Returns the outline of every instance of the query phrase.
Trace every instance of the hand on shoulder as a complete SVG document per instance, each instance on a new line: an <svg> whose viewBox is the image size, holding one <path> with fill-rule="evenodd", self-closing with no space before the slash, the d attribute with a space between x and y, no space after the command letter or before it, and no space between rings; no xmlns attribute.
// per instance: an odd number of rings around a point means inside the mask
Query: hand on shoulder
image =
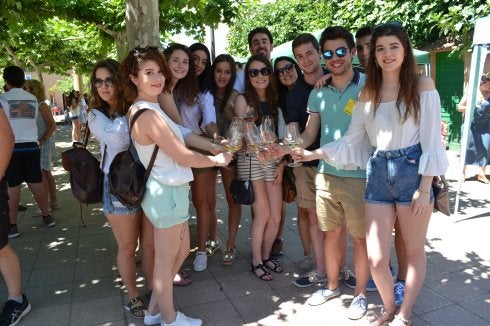
<svg viewBox="0 0 490 326"><path fill-rule="evenodd" d="M435 85L433 79L427 76L419 76L417 80L418 82L418 90L421 92L427 91L431 91L435 89Z"/></svg>

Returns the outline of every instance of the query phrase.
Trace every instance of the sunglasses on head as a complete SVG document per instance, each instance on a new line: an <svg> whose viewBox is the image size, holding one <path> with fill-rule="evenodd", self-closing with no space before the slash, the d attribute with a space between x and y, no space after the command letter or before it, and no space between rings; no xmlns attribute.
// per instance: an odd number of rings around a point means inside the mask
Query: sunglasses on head
<svg viewBox="0 0 490 326"><path fill-rule="evenodd" d="M263 76L269 76L270 72L271 74L271 69L264 67L265 68L257 69L249 69L248 74L249 72L249 76L253 78L253 77L257 77L259 74L259 73Z"/></svg>
<svg viewBox="0 0 490 326"><path fill-rule="evenodd" d="M103 86L104 83L107 87L110 87L114 85L115 83L115 82L114 78L110 77L103 79L98 78L93 81L93 85L97 88L99 88Z"/></svg>
<svg viewBox="0 0 490 326"><path fill-rule="evenodd" d="M336 51L328 50L327 50L323 52L323 56L325 59L326 60L330 60L333 58L334 54L334 53L340 58L344 57L347 53L347 48L345 47L340 47L335 50Z"/></svg>
<svg viewBox="0 0 490 326"><path fill-rule="evenodd" d="M283 74L291 72L294 67L295 66L291 63L286 65L282 68L277 68L275 71L277 75L283 75Z"/></svg>
<svg viewBox="0 0 490 326"><path fill-rule="evenodd" d="M402 23L399 21L391 21L383 23L377 25L373 28L373 32L382 28L385 28L402 27Z"/></svg>

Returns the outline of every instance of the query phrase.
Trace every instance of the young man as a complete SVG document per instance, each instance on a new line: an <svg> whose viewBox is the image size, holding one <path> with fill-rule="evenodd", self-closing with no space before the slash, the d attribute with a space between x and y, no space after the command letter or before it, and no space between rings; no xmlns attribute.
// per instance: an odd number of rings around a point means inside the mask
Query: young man
<svg viewBox="0 0 490 326"><path fill-rule="evenodd" d="M19 259L15 252L8 243L8 235L10 230L10 226L8 202L8 187L5 174L14 146L14 136L8 120L3 110L0 110L0 272L7 286L8 298L0 315L0 325L14 325L18 323L22 317L26 315L31 309L29 302L24 294L22 294L21 285L21 271Z"/></svg>
<svg viewBox="0 0 490 326"><path fill-rule="evenodd" d="M316 211L315 192L315 178L318 161L304 162L301 166L294 167L297 193L296 203L298 207L298 228L305 255L300 262L300 267L306 274L296 280L293 284L299 287L307 287L326 280L323 247L323 232L319 229ZM304 33L296 36L292 43L293 53L303 74L288 93L286 98L287 124L297 124L300 132L304 131L308 117L306 110L309 95L315 84L324 74L320 61L321 55L317 39L312 34ZM314 141L307 149L312 150L319 148L320 140L319 134ZM312 246L315 259L316 269L310 272L311 268L307 263L312 260L311 253Z"/></svg>
<svg viewBox="0 0 490 326"><path fill-rule="evenodd" d="M363 26L355 33L357 55L360 63L363 69L366 69L367 67L369 56L371 35L372 33L372 26Z"/></svg>
<svg viewBox="0 0 490 326"><path fill-rule="evenodd" d="M22 89L25 79L24 71L20 68L16 66L7 66L3 72L3 77L8 91L0 96L0 105L8 118L10 125L15 137L15 145L14 150L5 174L9 187L8 191L10 212L10 226L9 239L20 235L17 225L17 209L20 197L20 187L23 181L27 183L41 211L43 222L46 227L51 227L55 225L55 221L49 212L48 196L43 187L40 160L40 148L39 150L36 120L38 113L38 105L36 97Z"/></svg>
<svg viewBox="0 0 490 326"><path fill-rule="evenodd" d="M345 239L341 232L344 223L352 237L354 246L354 266L357 279L355 292L355 296L348 310L348 318L353 319L358 319L364 316L367 310L367 303L365 291L369 273L364 225L363 200L365 184L365 170L343 170L335 168L322 160L319 165L318 173L315 181L316 187L316 206L320 229L325 232L324 246L327 274L327 280L326 287L315 292L307 301L309 305L319 305L340 295L339 283L338 279L342 256L342 249ZM320 44L327 68L332 76L325 87L314 90L310 93L308 104L309 115L307 124L302 136L302 148L306 147L313 143L320 130L320 145L328 143L343 135L347 131L351 118L353 108L359 93L365 83L365 76L361 73L353 71L352 60L355 54L355 44L352 34L341 26L327 27L322 33L320 40Z"/></svg>

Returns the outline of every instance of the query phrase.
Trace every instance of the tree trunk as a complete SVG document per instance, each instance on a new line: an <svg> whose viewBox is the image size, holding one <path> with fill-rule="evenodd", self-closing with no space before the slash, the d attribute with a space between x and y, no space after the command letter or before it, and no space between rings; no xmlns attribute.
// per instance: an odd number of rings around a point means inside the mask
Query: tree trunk
<svg viewBox="0 0 490 326"><path fill-rule="evenodd" d="M159 5L158 0L126 0L126 30L128 49L130 50L138 46L144 47L145 46L160 46L159 21Z"/></svg>

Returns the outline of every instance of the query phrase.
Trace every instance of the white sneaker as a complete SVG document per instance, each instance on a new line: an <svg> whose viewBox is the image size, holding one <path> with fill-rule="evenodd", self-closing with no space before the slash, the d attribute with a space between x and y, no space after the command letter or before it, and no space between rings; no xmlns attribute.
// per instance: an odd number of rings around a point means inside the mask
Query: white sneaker
<svg viewBox="0 0 490 326"><path fill-rule="evenodd" d="M178 311L176 315L176 319L173 323L168 324L162 321L161 325L164 326L201 326L202 324L202 320L189 317Z"/></svg>
<svg viewBox="0 0 490 326"><path fill-rule="evenodd" d="M148 326L153 325L158 325L162 323L161 313L155 314L157 315L152 315L146 311L145 310L144 323L144 324Z"/></svg>
<svg viewBox="0 0 490 326"><path fill-rule="evenodd" d="M199 272L204 271L207 267L207 256L206 251L198 251L200 252L196 252L196 256L194 261L193 263L193 267L194 271Z"/></svg>

